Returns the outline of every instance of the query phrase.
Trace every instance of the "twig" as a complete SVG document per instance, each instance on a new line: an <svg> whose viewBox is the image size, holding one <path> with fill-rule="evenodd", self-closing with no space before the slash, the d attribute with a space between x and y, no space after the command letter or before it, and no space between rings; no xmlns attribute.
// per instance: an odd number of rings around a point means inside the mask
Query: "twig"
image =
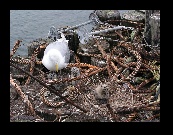
<svg viewBox="0 0 173 135"><path fill-rule="evenodd" d="M79 68L83 67L94 68L98 69L99 67L91 65L92 64L82 63L70 63L66 66L69 67L79 67Z"/></svg>
<svg viewBox="0 0 173 135"><path fill-rule="evenodd" d="M30 59L26 59L18 56L20 59L15 58L11 58L10 60L17 63L23 64L27 64L31 63L31 60ZM36 61L35 63L39 65L42 64L42 61Z"/></svg>
<svg viewBox="0 0 173 135"><path fill-rule="evenodd" d="M24 102L25 103L26 103L31 113L31 114L36 116L36 114L33 108L31 103L28 99L26 95L24 94L20 88L14 81L12 78L11 73L10 76L10 82L15 88L17 92L20 96Z"/></svg>
<svg viewBox="0 0 173 135"><path fill-rule="evenodd" d="M140 107L135 107L131 108L127 107L126 106L117 108L117 112L115 113L126 113L133 112L137 112L145 110L152 110L150 111L158 110L161 108L159 107L151 107L149 106L158 104L158 102L156 103L144 105L138 106Z"/></svg>
<svg viewBox="0 0 173 135"><path fill-rule="evenodd" d="M137 88L137 91L139 89L148 83L154 80L155 78L153 76L152 78L145 80L140 84L139 85Z"/></svg>
<svg viewBox="0 0 173 135"><path fill-rule="evenodd" d="M46 88L44 86L40 91L40 95L41 99L43 102L44 103L49 106L56 107L57 107L64 103L65 102L57 102L59 103L55 102L51 102L46 99L44 95L44 94L46 90Z"/></svg>
<svg viewBox="0 0 173 135"><path fill-rule="evenodd" d="M46 81L47 84L57 84L63 82L68 82L77 80L86 78L94 74L96 74L100 72L105 70L107 68L105 67L103 68L99 68L89 73L85 74L81 74L80 76L75 77L68 79L70 78L59 79L61 80L53 79L55 80Z"/></svg>
<svg viewBox="0 0 173 135"><path fill-rule="evenodd" d="M36 63L36 58L39 52L40 48L40 45L39 48L38 46L32 55L31 57L31 61L30 65L31 63L30 70L30 74L32 75L34 71L35 61ZM31 77L29 76L25 84L26 85L28 85L30 83Z"/></svg>
<svg viewBox="0 0 173 135"><path fill-rule="evenodd" d="M125 41L125 38L121 35L123 34L121 34L117 31L115 31L116 34L121 38L123 38L121 39Z"/></svg>
<svg viewBox="0 0 173 135"><path fill-rule="evenodd" d="M19 40L17 40L10 54L10 58L13 56L19 47L20 46L20 42L23 42Z"/></svg>
<svg viewBox="0 0 173 135"><path fill-rule="evenodd" d="M129 47L125 49L129 50L127 51L135 55L137 59L137 63L136 61L137 65L136 63L136 68L126 79L128 78L131 79L136 75L140 68L142 64L142 59L140 54L138 54L140 53L136 51L131 49L131 47ZM120 46L125 46L125 47L128 46L128 43L126 42L120 42ZM123 44L125 43L125 45Z"/></svg>
<svg viewBox="0 0 173 135"><path fill-rule="evenodd" d="M28 76L24 75L12 75L11 74L12 78L17 79L21 78L22 79L26 78Z"/></svg>
<svg viewBox="0 0 173 135"><path fill-rule="evenodd" d="M137 117L137 112L132 112L134 113L131 113L128 117L126 122L130 122L135 119L136 115Z"/></svg>
<svg viewBox="0 0 173 135"><path fill-rule="evenodd" d="M84 109L74 103L70 100L64 97L57 91L46 85L45 82L40 81L39 79L31 75L31 74L17 66L10 61L10 65L20 70L31 77L42 85L46 88L50 90L50 91L54 93L63 99L67 102L71 104L77 108L81 110L86 113L88 111Z"/></svg>

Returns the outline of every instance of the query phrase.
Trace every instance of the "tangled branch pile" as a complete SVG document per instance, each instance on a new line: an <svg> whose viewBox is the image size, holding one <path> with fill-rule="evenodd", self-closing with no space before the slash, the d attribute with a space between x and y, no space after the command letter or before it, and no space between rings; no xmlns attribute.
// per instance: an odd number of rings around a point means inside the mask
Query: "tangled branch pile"
<svg viewBox="0 0 173 135"><path fill-rule="evenodd" d="M25 58L14 55L20 45L21 41L17 41L12 50L10 56L10 82L11 86L10 91L10 121L31 121L74 122L125 122L129 122L160 121L160 45L156 46L152 46L147 44L143 35L145 25L134 22L127 22L135 24L134 29L126 29L110 32L106 34L100 34L96 36L90 44L84 45L79 45L76 54L72 49L72 59L68 66L57 73L55 79L53 79L41 63L42 57L39 56L44 50L47 45L52 41L45 40L40 43L38 40L38 47L37 47L30 58ZM97 29L104 29L111 26L111 24L107 25L103 24ZM87 64L85 60L90 61Z"/></svg>

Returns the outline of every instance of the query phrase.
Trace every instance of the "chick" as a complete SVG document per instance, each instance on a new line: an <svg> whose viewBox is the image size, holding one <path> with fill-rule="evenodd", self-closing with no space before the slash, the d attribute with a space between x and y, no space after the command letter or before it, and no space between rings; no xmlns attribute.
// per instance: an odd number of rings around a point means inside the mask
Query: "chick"
<svg viewBox="0 0 173 135"><path fill-rule="evenodd" d="M108 92L109 87L108 84L110 83L104 83L106 84L101 84L96 87L95 90L95 98L98 99L108 99L109 95L109 90Z"/></svg>

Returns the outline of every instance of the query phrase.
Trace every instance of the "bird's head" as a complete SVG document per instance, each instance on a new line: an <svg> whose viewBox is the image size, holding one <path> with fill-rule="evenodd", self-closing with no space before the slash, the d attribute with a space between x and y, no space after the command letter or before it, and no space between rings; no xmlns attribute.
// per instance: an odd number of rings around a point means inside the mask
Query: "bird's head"
<svg viewBox="0 0 173 135"><path fill-rule="evenodd" d="M64 68L69 64L65 63L65 55L58 63L58 60L56 64L55 62L55 68L58 73L58 70L60 70Z"/></svg>
<svg viewBox="0 0 173 135"><path fill-rule="evenodd" d="M48 54L50 59L53 63L54 67L53 67L55 72L56 70L58 73L58 70L60 70L65 67L65 57L63 57L59 51L55 49L52 49L49 54Z"/></svg>

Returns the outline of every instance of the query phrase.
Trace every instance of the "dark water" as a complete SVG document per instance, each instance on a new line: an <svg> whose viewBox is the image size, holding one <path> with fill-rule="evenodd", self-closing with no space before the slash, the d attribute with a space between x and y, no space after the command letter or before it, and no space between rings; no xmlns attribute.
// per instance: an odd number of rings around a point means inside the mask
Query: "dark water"
<svg viewBox="0 0 173 135"><path fill-rule="evenodd" d="M51 26L55 26L56 28L60 27L69 26L73 26L84 22L89 20L89 14L94 11L92 10L11 10L10 13L10 52L13 47L15 42L19 39L20 40L22 40L22 44L17 51L15 55L27 55L27 43L39 38L44 38L46 37ZM127 10L120 10L121 14Z"/></svg>

